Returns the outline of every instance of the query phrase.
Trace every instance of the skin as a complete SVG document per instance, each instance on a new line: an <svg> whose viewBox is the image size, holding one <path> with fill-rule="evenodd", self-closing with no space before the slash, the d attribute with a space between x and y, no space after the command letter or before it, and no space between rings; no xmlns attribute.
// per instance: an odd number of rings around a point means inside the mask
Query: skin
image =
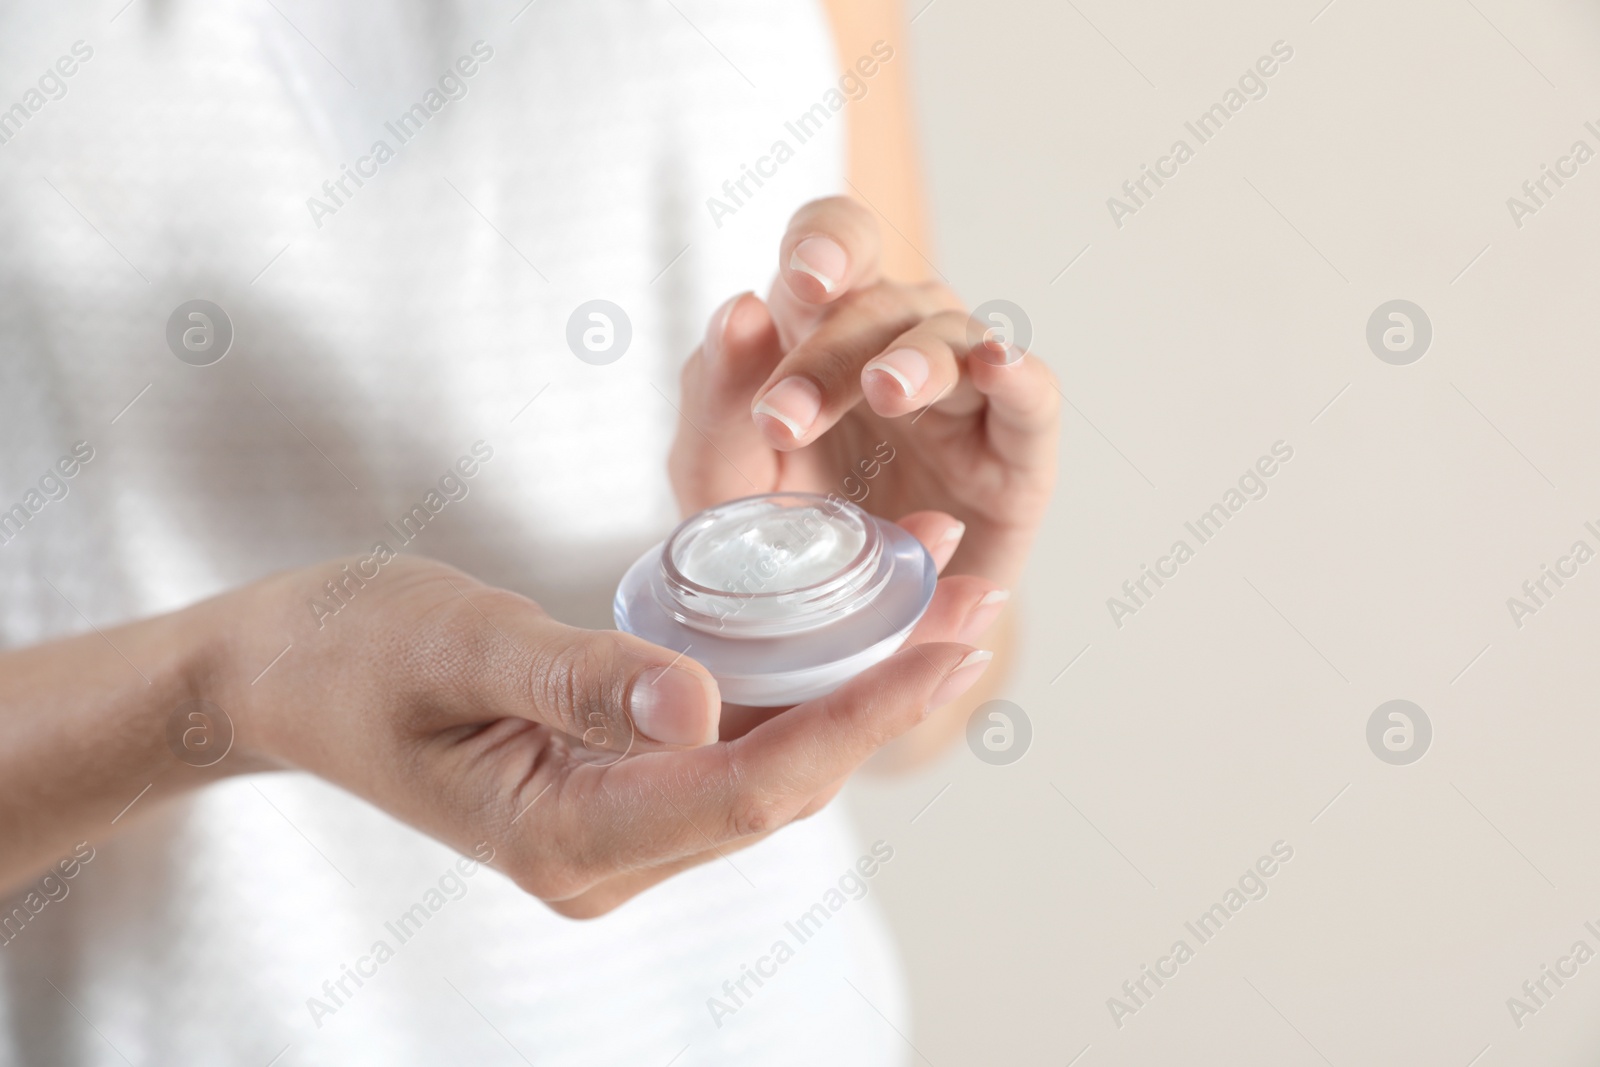
<svg viewBox="0 0 1600 1067"><path fill-rule="evenodd" d="M733 739L694 747L663 745L635 735L625 710L630 688L676 659L710 734L717 730L716 684L698 665L622 633L567 628L521 595L491 588L435 561L400 556L319 631L304 602L345 560L281 574L169 615L0 656L0 814L0 881L14 881L58 858L79 840L103 841L162 799L233 774L292 767L317 773L466 853L487 840L499 866L529 892L573 914L595 914L713 848L734 847L797 818L879 746L921 721L927 709L971 685L986 663L959 666L974 650L954 641L987 583L957 578L941 586L919 642L827 698L806 703ZM223 708L235 730L231 752L211 769L191 768L167 747L168 720L197 697ZM250 681L283 633L293 639L295 661ZM111 821L150 785L130 816ZM926 532L948 519L918 521ZM620 876L627 894L607 885Z"/></svg>
<svg viewBox="0 0 1600 1067"><path fill-rule="evenodd" d="M465 853L488 841L497 867L560 913L580 917L602 914L673 873L747 845L822 807L857 768L910 734L928 735L983 675L989 660L972 647L1001 609L991 594L1014 583L1053 483L1055 411L1047 370L1033 357L993 366L969 350L960 303L943 287L893 279L886 267L908 259L880 245L874 215L854 201L828 200L801 208L778 250L779 274L767 302L748 294L731 300L684 371L686 421L669 460L674 486L686 510L766 489L833 490L876 442L890 441L896 454L865 503L902 523L951 571L905 649L831 694L779 713L722 705L710 674L692 660L621 633L578 630L553 620L532 601L431 560L401 556L387 563L336 616L319 624L304 607L354 557L278 574L177 612L0 655L0 884L17 884L85 841L104 842L164 800L232 775L291 768L316 773ZM234 732L226 757L210 767L192 767L167 740L196 699L222 708ZM779 380L800 375L816 384L820 416L801 440L754 408ZM930 363L927 388L910 398L869 363L898 340L922 350ZM796 245L815 236L834 241L848 262L831 291L790 265ZM659 688L650 738L628 709L649 685ZM862 112L873 122L905 122L904 108ZM883 81L874 109L903 99ZM263 674L288 639L292 653Z"/></svg>

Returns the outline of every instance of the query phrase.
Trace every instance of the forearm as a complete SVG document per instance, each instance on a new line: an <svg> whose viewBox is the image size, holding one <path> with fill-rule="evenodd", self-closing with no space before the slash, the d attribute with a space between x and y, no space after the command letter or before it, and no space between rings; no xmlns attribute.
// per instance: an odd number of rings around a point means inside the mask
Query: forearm
<svg viewBox="0 0 1600 1067"><path fill-rule="evenodd" d="M161 797L218 777L219 770L188 767L167 747L167 719L186 702L195 698L208 656L209 631L203 607L52 642L0 655L0 842L0 885L10 885L66 855L81 841L103 841L135 816L131 802L147 808Z"/></svg>
<svg viewBox="0 0 1600 1067"><path fill-rule="evenodd" d="M929 241L913 107L904 9L900 0L825 0L841 69L850 70L881 40L894 49L894 59L882 65L871 79L867 95L851 103L848 113L848 192L863 200L890 223L881 255L885 276L902 281L921 281L933 276L933 268L927 260L935 255Z"/></svg>
<svg viewBox="0 0 1600 1067"><path fill-rule="evenodd" d="M850 70L861 56L871 54L875 41L887 41L895 50L895 59L881 67L865 97L852 103L848 121L848 170L851 192L885 218L892 227L881 251L885 275L903 281L923 280L932 274L923 189L916 140L903 5L897 0L825 0L841 67ZM981 680L959 699L933 712L924 722L879 752L868 765L873 772L896 774L936 760L961 733L972 710L995 696L1009 672L1014 630L1010 611L1000 617L980 645L995 652L995 659ZM950 573L969 571L971 561L963 559Z"/></svg>

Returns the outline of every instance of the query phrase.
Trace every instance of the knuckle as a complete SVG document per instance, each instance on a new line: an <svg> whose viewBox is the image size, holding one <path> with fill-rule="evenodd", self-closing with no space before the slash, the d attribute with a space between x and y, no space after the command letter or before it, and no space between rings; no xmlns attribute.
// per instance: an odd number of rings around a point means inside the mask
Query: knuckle
<svg viewBox="0 0 1600 1067"><path fill-rule="evenodd" d="M764 793L753 793L736 798L730 814L730 829L734 837L741 838L767 834L779 828L788 821L787 814L774 798Z"/></svg>
<svg viewBox="0 0 1600 1067"><path fill-rule="evenodd" d="M757 787L747 779L741 779L731 791L728 812L728 830L733 839L767 834L786 824L792 816L789 806L782 798L769 789Z"/></svg>
<svg viewBox="0 0 1600 1067"><path fill-rule="evenodd" d="M480 614L457 593L464 583L476 584L463 576L450 586L439 572L410 574L403 571L387 593L407 605L405 610L380 615L390 623L373 628L363 635L363 653L386 661L399 691L453 700L481 681L485 665L492 662L496 654L495 636ZM490 599L499 593L478 587L469 592L479 610L489 610Z"/></svg>
<svg viewBox="0 0 1600 1067"><path fill-rule="evenodd" d="M842 391L851 389L866 359L877 352L864 355L841 347L830 346L816 352L816 361L812 369L813 375L827 395L836 390Z"/></svg>
<svg viewBox="0 0 1600 1067"><path fill-rule="evenodd" d="M485 692L515 693L521 685L523 653L491 619L533 615L544 616L542 608L516 593L482 586L466 577L431 591L431 605L422 611L400 615L400 632L391 632L385 640L393 646L393 656L387 655L412 691L427 693L458 706L468 706L483 699Z"/></svg>
<svg viewBox="0 0 1600 1067"><path fill-rule="evenodd" d="M972 322L970 313L965 308L943 308L928 319L928 327L944 340L953 340L965 349Z"/></svg>
<svg viewBox="0 0 1600 1067"><path fill-rule="evenodd" d="M908 324L921 318L915 296L908 288L892 283L881 282L852 291L844 300L852 313L874 322L904 322Z"/></svg>
<svg viewBox="0 0 1600 1067"><path fill-rule="evenodd" d="M568 641L545 646L536 652L530 673L531 703L568 733L577 737L593 725L588 719L587 712L605 709L611 696L604 655L589 643L581 641Z"/></svg>
<svg viewBox="0 0 1600 1067"><path fill-rule="evenodd" d="M967 313L963 300L949 285L938 281L923 281L912 286L920 304L929 309L929 314L942 313L951 313L960 315L964 320Z"/></svg>
<svg viewBox="0 0 1600 1067"><path fill-rule="evenodd" d="M738 751L729 751L724 771L723 795L727 798L725 831L729 837L737 839L769 833L787 823L792 813L783 799L770 788L760 785L749 772Z"/></svg>

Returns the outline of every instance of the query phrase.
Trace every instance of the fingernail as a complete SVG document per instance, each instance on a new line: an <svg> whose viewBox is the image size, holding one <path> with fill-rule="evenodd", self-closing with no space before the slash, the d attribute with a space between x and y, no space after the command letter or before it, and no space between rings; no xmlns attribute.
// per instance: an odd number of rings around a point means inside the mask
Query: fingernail
<svg viewBox="0 0 1600 1067"><path fill-rule="evenodd" d="M816 279L827 293L833 293L844 277L849 266L846 251L836 242L830 238L814 235L803 240L793 250L789 265L790 269L809 275Z"/></svg>
<svg viewBox="0 0 1600 1067"><path fill-rule="evenodd" d="M718 360L722 357L724 335L734 306L748 293L740 293L723 303L710 317L704 343L704 351L709 360Z"/></svg>
<svg viewBox="0 0 1600 1067"><path fill-rule="evenodd" d="M715 697L709 682L697 673L677 667L648 668L635 678L629 698L630 713L638 731L649 739L666 744L695 746L710 742L714 723L711 711Z"/></svg>
<svg viewBox="0 0 1600 1067"><path fill-rule="evenodd" d="M753 415L765 415L783 424L797 442L804 437L820 413L821 397L819 388L809 379L797 375L780 380L753 408Z"/></svg>
<svg viewBox="0 0 1600 1067"><path fill-rule="evenodd" d="M976 353L983 361L992 365L1001 366L1011 365L1021 361L1024 354L1024 350L1010 343L993 341L986 341L977 347Z"/></svg>
<svg viewBox="0 0 1600 1067"><path fill-rule="evenodd" d="M863 372L879 371L889 376L896 382L906 398L911 398L917 395L926 384L930 374L929 362L922 352L911 348L901 348L884 354L869 361Z"/></svg>
<svg viewBox="0 0 1600 1067"><path fill-rule="evenodd" d="M965 693L984 673L993 657L993 653L985 650L975 650L962 659L936 689L929 701L927 710L931 711L949 703Z"/></svg>
<svg viewBox="0 0 1600 1067"><path fill-rule="evenodd" d="M1010 590L996 589L985 595L969 610L956 639L964 643L970 643L982 635L998 616L1010 598Z"/></svg>
<svg viewBox="0 0 1600 1067"><path fill-rule="evenodd" d="M944 544L958 541L963 537L966 530L966 523L958 521L948 529L939 539L939 544Z"/></svg>

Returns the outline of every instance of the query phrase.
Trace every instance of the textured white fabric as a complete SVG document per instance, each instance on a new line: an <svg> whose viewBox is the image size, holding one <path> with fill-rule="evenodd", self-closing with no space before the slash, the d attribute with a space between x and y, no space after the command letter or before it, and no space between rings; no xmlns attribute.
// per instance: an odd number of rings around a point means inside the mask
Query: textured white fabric
<svg viewBox="0 0 1600 1067"><path fill-rule="evenodd" d="M718 227L704 202L764 152L834 84L833 54L819 10L787 0L511 0L507 3L136 0L128 8L0 4L0 109L21 101L27 115L0 146L0 509L15 503L76 440L90 443L95 457L0 550L0 641L10 647L181 606L276 570L366 548L479 438L495 457L411 547L533 596L566 621L608 626L610 589L625 565L674 520L663 461L675 420L676 368L723 297L769 280L785 218L801 202L839 187L843 118L836 117ZM142 803L101 838L70 890L0 950L0 1064L244 1065L383 1064L877 1064L901 1061L908 1006L873 898L848 902L734 1014L715 1026L706 1002L762 956L868 850L829 812L741 854L678 877L598 922L564 921L484 870L319 1028L306 1004L454 867L454 854L334 788L303 775L240 778L164 807ZM315 219L306 204L386 133L479 40L492 52L453 98L332 214ZM233 351L209 368L182 364L165 345L167 315L195 297L220 303L235 325ZM591 367L566 350L566 316L593 297L617 302L632 318L633 345L619 363ZM37 99L25 95L80 40L93 55Z"/></svg>

